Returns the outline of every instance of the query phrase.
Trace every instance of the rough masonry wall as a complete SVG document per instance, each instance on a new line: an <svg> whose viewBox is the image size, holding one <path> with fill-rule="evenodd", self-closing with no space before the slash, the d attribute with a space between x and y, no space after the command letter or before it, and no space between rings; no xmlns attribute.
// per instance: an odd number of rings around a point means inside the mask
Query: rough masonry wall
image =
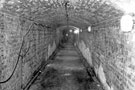
<svg viewBox="0 0 135 90"><path fill-rule="evenodd" d="M87 38L84 38L80 39L80 41L79 45L82 45L82 40L85 43L86 48L89 47L93 48L89 50L91 54L92 62L94 68L97 75L97 76L104 86L106 90L135 90L135 33L134 29L132 32L125 33L120 31L119 22L119 21L116 22L106 26L103 26L106 24L102 24L100 27L98 24L98 27L94 27L91 33L91 39ZM84 34L86 35L82 34L82 36L90 36L86 34ZM92 45L90 42L89 44L88 40L91 41L92 39ZM90 46L88 45L90 44ZM85 50L84 51L85 53Z"/></svg>
<svg viewBox="0 0 135 90"><path fill-rule="evenodd" d="M94 46L95 55L94 52L92 56L99 57L99 60L93 57L93 60L97 60L98 63L99 61L98 65L101 64L103 68L107 81L108 85L112 86L114 89L115 90L134 90L135 88L135 72L134 74L135 68L135 61L134 54L135 56L134 49L134 44L135 46L134 39L134 32L125 33L120 31L120 29L119 24L116 26L110 26L103 28L99 27L98 30L95 30L94 35L94 41L96 41L93 46ZM99 37L96 37L97 36Z"/></svg>
<svg viewBox="0 0 135 90"><path fill-rule="evenodd" d="M47 59L51 54L49 53L52 52L55 50L55 40L53 40L55 36L54 36L52 32L49 32L51 31L46 29L48 28L44 28L36 25L33 25L31 29L25 38L25 41L23 51L24 56L26 52L27 52L26 56L23 58L22 73L22 83L23 87L22 85L23 88L31 78L31 76L36 69L42 64L40 63L44 63L45 59L46 61ZM25 34L28 32L27 28ZM27 21L26 24L28 23ZM53 44L53 48L52 46Z"/></svg>
<svg viewBox="0 0 135 90"><path fill-rule="evenodd" d="M23 88L30 79L33 73L43 61L47 60L48 54L48 45L51 51L52 50L55 50L55 40L53 40L55 36L56 35L52 33L46 28L44 28L31 23L34 23L28 20L23 20L15 16L4 13L0 13L0 54L0 82L6 80L11 74L12 73L18 59L19 53L20 55L20 56L15 72L9 81L0 85L0 90L21 90L21 88ZM52 45L54 45L52 49L51 48ZM20 52L20 48L22 48L21 50Z"/></svg>
<svg viewBox="0 0 135 90"><path fill-rule="evenodd" d="M92 40L90 39L93 39L93 35L90 33L82 32L79 36L79 38L78 47L84 57L92 68L93 66L93 64L91 56L92 46Z"/></svg>
<svg viewBox="0 0 135 90"><path fill-rule="evenodd" d="M20 22L19 23L19 18L3 13L0 13L0 55L1 53L0 58L0 82L5 80L10 76L13 71L13 69L17 60L19 49L21 45L22 38L21 37L21 28L19 24ZM7 83L1 84L0 90L9 90L9 88L11 88L10 90L17 90L17 87L21 87L20 84L21 86L20 78L21 80L20 76L20 72L21 70L20 66L20 62L19 62L15 73L12 79Z"/></svg>

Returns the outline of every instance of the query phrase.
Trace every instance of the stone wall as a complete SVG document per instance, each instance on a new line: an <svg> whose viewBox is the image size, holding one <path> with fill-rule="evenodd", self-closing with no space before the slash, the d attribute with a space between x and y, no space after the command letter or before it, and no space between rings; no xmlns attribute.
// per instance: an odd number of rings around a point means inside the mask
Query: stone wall
<svg viewBox="0 0 135 90"><path fill-rule="evenodd" d="M19 49L20 48L22 39L21 35L20 31L21 33L21 28L19 24L20 22L19 23L19 18L3 13L0 13L0 37L1 35L0 40L1 38L0 43L0 50L1 48L0 52L1 56L0 54L0 70L1 68L0 77L0 81L4 81L5 80L10 76L13 71L13 69L17 60ZM9 88L11 88L10 90L17 90L17 87L21 87L20 84L21 86L20 77L20 73L21 69L20 67L20 63L19 61L17 68L13 77L8 83L4 84L1 85L0 90L9 90Z"/></svg>
<svg viewBox="0 0 135 90"><path fill-rule="evenodd" d="M85 52L90 51L91 56L89 53L82 55L86 55L83 57L92 58L92 65L91 65L94 69L97 76L104 86L105 89L108 90L134 90L135 88L135 34L134 30L131 32L125 33L120 31L119 21L115 21L113 24L107 25L103 24L99 26L92 28L93 29L91 33L81 33L80 36L80 40L79 47L81 46L82 50L83 48L82 53L87 53ZM91 38L88 38L89 37ZM83 49L84 48L86 49ZM92 57L89 57L90 56Z"/></svg>
<svg viewBox="0 0 135 90"><path fill-rule="evenodd" d="M93 36L89 34L91 33L89 33L84 32L80 34L79 39L78 47L80 50L82 54L92 68L93 66L93 64L91 56L92 42L93 41L89 39L94 39L91 37Z"/></svg>
<svg viewBox="0 0 135 90"><path fill-rule="evenodd" d="M4 81L5 80L10 76L13 71L15 67L15 66L17 66L14 73L10 80L8 82L1 84L0 85L0 90L21 90L21 88L23 88L30 79L33 72L40 66L41 62L47 60L50 54L50 52L52 53L55 49L55 39L54 41L55 34L51 32L46 28L44 28L35 24L31 21L23 19L23 20L16 16L11 15L4 13L0 13L0 54L0 81ZM50 50L48 54L48 47L49 49ZM18 59L19 54L20 54L20 58ZM18 64L17 65L16 64L18 60ZM22 48L21 50L20 52L20 48ZM54 45L53 46L53 47L50 46Z"/></svg>

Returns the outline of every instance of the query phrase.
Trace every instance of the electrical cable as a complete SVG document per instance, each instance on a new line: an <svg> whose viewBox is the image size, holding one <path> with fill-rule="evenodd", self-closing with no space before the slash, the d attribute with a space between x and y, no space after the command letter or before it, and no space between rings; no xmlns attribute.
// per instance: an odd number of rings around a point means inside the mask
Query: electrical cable
<svg viewBox="0 0 135 90"><path fill-rule="evenodd" d="M56 50L53 52L51 56L49 56L49 58L45 61L48 61L43 64L41 64L37 70L34 71L37 73L33 73L33 76L23 89L24 90L28 90L36 78L39 76L49 63L53 62L53 57L55 57L57 52L59 51L57 47Z"/></svg>
<svg viewBox="0 0 135 90"><path fill-rule="evenodd" d="M66 17L67 25L67 29L69 26L69 19L68 8L69 2L67 0L64 5L66 13Z"/></svg>
<svg viewBox="0 0 135 90"><path fill-rule="evenodd" d="M35 24L33 23L32 23L29 28L27 33L24 35L23 39L20 50L19 49L19 53L18 56L17 61L13 70L11 74L6 80L2 81L0 81L0 84L6 83L7 82L11 79L14 74L19 62L21 56L22 58L21 54L20 56L24 43L24 40L26 39L24 39L30 31L32 26ZM26 54L28 52L27 50Z"/></svg>

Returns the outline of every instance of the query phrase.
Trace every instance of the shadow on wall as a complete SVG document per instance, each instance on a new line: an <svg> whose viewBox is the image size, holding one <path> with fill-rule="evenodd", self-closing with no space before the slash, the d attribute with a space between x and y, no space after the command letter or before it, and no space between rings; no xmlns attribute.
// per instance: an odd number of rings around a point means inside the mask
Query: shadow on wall
<svg viewBox="0 0 135 90"><path fill-rule="evenodd" d="M103 69L101 61L100 63L98 62L96 62L93 60L92 59L91 53L92 54L89 48L87 47L86 46L84 42L85 41L80 41L77 46L78 46L79 49L84 57L87 61L91 67L93 67L96 74L96 75L104 87L105 90L115 90L107 84L105 74Z"/></svg>
<svg viewBox="0 0 135 90"><path fill-rule="evenodd" d="M55 51L56 47L55 40L52 45L51 47L51 44L49 44L48 49L48 57L46 58L49 58L50 54L51 56L54 51Z"/></svg>

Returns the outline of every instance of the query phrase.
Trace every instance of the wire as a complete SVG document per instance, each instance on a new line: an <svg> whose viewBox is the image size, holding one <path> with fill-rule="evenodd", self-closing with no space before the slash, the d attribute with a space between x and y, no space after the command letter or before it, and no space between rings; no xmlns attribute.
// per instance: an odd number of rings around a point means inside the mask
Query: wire
<svg viewBox="0 0 135 90"><path fill-rule="evenodd" d="M11 79L14 74L19 62L21 56L22 58L21 54L20 56L24 43L25 39L24 39L30 31L32 26L35 24L33 23L32 23L29 28L27 33L24 35L23 39L20 50L19 49L19 53L18 56L17 61L13 70L11 74L6 80L2 81L0 81L0 84L6 83L7 82ZM28 52L27 50L26 54ZM28 50L29 50L29 49L28 48Z"/></svg>
<svg viewBox="0 0 135 90"><path fill-rule="evenodd" d="M33 76L23 89L24 90L28 90L36 78L39 76L49 63L53 62L53 57L55 57L57 52L58 52L58 48L56 48L56 50L52 53L51 57L50 55L48 59L47 59L45 63L41 64L37 70L36 69L34 74L33 72Z"/></svg>
<svg viewBox="0 0 135 90"><path fill-rule="evenodd" d="M64 5L66 13L66 15L67 27L69 27L69 19L68 8L69 2L67 0Z"/></svg>

